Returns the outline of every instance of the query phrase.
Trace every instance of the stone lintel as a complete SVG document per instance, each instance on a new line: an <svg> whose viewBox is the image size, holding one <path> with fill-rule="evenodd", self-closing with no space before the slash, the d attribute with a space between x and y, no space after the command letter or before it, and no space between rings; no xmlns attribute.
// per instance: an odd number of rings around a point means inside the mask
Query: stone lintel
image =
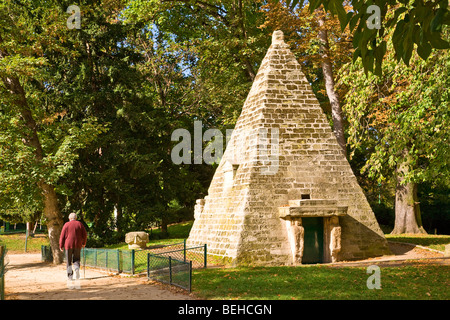
<svg viewBox="0 0 450 320"><path fill-rule="evenodd" d="M289 200L289 206L279 207L279 217L283 219L292 219L306 217L321 217L342 216L346 215L348 207L346 206L337 206L337 200L313 200L310 199L306 200Z"/></svg>
<svg viewBox="0 0 450 320"><path fill-rule="evenodd" d="M288 202L290 207L306 207L325 206L337 206L337 200L323 199L300 199L298 200L289 200Z"/></svg>

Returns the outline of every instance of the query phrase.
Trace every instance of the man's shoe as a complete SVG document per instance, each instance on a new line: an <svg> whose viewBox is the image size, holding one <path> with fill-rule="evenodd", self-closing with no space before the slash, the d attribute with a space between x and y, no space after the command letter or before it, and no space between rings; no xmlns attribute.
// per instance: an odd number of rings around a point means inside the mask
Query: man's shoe
<svg viewBox="0 0 450 320"><path fill-rule="evenodd" d="M75 271L75 279L78 280L80 279L80 270L81 269L77 268L73 271Z"/></svg>
<svg viewBox="0 0 450 320"><path fill-rule="evenodd" d="M69 279L67 281L67 285L68 289L72 289L76 288L74 286L74 281Z"/></svg>

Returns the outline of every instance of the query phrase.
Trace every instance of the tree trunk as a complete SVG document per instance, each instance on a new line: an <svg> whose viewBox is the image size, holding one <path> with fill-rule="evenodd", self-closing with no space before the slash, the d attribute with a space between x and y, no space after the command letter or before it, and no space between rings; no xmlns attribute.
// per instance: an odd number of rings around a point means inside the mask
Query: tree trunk
<svg viewBox="0 0 450 320"><path fill-rule="evenodd" d="M396 196L395 201L395 225L391 234L401 234L405 233L414 234L427 234L422 225L420 210L417 194L417 184L413 182L405 182L404 175L409 171L408 152L404 150L403 155L403 159L407 159L398 165L396 174L397 174Z"/></svg>
<svg viewBox="0 0 450 320"><path fill-rule="evenodd" d="M161 234L163 238L169 237L168 236L168 220L167 213L163 213L161 219Z"/></svg>
<svg viewBox="0 0 450 320"><path fill-rule="evenodd" d="M41 182L39 185L42 191L44 199L44 215L46 219L46 223L48 231L49 240L52 252L54 264L59 264L63 262L63 252L59 248L59 240L62 228L64 223L62 217L58 204L57 196L54 187L51 185Z"/></svg>
<svg viewBox="0 0 450 320"><path fill-rule="evenodd" d="M324 76L325 86L328 98L329 98L331 107L333 123L333 130L338 142L342 149L345 156L347 156L346 145L343 122L342 109L340 105L339 98L335 89L334 75L329 51L329 47L327 31L325 27L325 21L322 12L317 12L317 20L320 27L318 34L318 37L321 42L321 65Z"/></svg>
<svg viewBox="0 0 450 320"><path fill-rule="evenodd" d="M22 140L25 145L34 148L34 159L37 163L41 163L44 158L43 149L37 131L37 126L28 103L24 89L17 77L2 77L1 79L5 87L11 94L13 98L12 100L21 116L22 120L28 131L24 136ZM53 255L53 263L59 264L63 261L62 253L59 249L59 237L62 229L63 223L62 215L58 207L58 203L56 193L53 186L48 184L42 180L38 182L44 201L44 213L47 223L50 243ZM5 58L9 54L0 48L0 59ZM0 44L4 40L0 36Z"/></svg>

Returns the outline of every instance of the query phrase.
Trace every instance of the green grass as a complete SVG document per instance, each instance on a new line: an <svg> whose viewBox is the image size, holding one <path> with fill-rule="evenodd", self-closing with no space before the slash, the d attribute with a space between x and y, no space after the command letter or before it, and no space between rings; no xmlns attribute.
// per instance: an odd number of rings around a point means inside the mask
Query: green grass
<svg viewBox="0 0 450 320"><path fill-rule="evenodd" d="M381 289L368 289L366 283L370 274L366 274L366 268L357 268L353 267L337 268L325 266L279 267L232 268L218 269L194 270L193 279L193 291L196 296L205 299L232 299L291 300L306 300L363 299L405 299L409 300L422 299L450 299L450 293L448 286L450 279L450 267L433 265L420 266L381 267Z"/></svg>
<svg viewBox="0 0 450 320"><path fill-rule="evenodd" d="M416 235L411 234L393 235L387 234L386 236L387 240L401 242L405 242L423 246L428 247L432 249L443 251L445 250L445 245L450 243L450 235L422 235L424 234Z"/></svg>
<svg viewBox="0 0 450 320"><path fill-rule="evenodd" d="M25 253L25 238L26 238L25 234L9 234L7 235L0 235L0 243L6 246L9 253ZM34 237L28 237L27 242L27 252L32 253L36 253L41 251L41 245L48 245L48 240L47 235L39 234Z"/></svg>
<svg viewBox="0 0 450 320"><path fill-rule="evenodd" d="M184 222L168 226L168 234L169 234L168 238L161 238L161 229L154 229L150 231L147 231L152 239L147 243L147 247L158 245L167 245L171 244L182 243L188 236L193 223L194 221ZM112 249L117 249L128 250L128 244L124 242L121 243L110 245L105 246L105 248Z"/></svg>

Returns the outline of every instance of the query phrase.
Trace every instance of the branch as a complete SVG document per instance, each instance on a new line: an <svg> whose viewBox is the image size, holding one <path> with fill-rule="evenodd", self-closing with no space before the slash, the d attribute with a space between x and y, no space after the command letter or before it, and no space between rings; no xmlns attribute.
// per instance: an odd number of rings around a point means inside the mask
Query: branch
<svg viewBox="0 0 450 320"><path fill-rule="evenodd" d="M209 14L218 18L228 27L230 26L230 22L226 19L226 17L219 13L221 12L226 15L228 13L226 10L211 4L202 1L194 0L193 6L197 5L204 10ZM186 4L190 4L193 0L163 0L160 2L182 2Z"/></svg>

